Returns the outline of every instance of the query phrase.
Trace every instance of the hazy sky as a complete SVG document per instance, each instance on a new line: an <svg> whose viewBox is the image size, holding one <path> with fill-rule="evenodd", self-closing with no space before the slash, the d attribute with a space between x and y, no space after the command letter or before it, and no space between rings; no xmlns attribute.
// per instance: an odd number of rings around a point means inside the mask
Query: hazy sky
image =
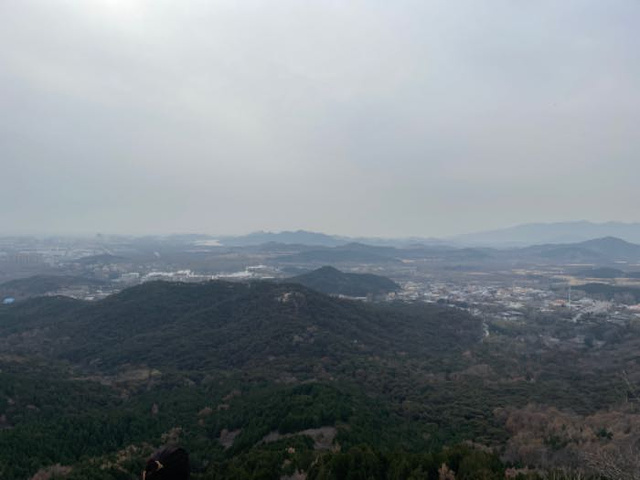
<svg viewBox="0 0 640 480"><path fill-rule="evenodd" d="M528 222L576 219L640 221L640 2L636 0L353 0L0 0L0 232L139 233L195 232L239 233L257 230L305 229L352 235L445 235Z"/></svg>

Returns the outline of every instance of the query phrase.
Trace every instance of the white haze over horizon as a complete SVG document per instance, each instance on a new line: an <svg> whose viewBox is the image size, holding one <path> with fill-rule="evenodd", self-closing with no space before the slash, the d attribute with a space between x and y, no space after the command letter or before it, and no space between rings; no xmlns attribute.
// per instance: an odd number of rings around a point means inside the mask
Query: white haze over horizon
<svg viewBox="0 0 640 480"><path fill-rule="evenodd" d="M640 153L640 2L634 0L430 0L216 1L191 0L2 0L0 10L0 233L243 233L259 230L309 230L356 236L443 236L525 223L575 219L638 222Z"/></svg>

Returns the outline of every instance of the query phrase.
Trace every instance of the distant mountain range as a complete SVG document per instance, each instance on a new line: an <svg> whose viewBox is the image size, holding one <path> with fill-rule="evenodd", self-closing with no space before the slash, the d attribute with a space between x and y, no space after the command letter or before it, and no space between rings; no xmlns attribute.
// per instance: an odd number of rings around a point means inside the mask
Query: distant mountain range
<svg viewBox="0 0 640 480"><path fill-rule="evenodd" d="M446 241L433 238L410 237L406 238L360 237L352 237L327 234L302 230L290 231L275 232L261 231L239 236L220 236L216 238L223 247L240 247L255 246L270 243L275 243L293 245L335 247L355 243L365 244L373 246L386 246L405 247L418 244L431 246L436 245L445 245Z"/></svg>
<svg viewBox="0 0 640 480"><path fill-rule="evenodd" d="M525 224L507 228L460 235L448 238L450 242L468 245L503 246L522 246L553 243L575 243L605 237L616 237L634 243L640 243L640 223L626 223L618 222L596 223L585 221L577 221L575 222L543 223Z"/></svg>
<svg viewBox="0 0 640 480"><path fill-rule="evenodd" d="M640 223L630 223L616 222L596 223L585 221L575 221L571 222L543 223L531 223L506 228L459 235L443 238L423 238L419 237L399 238L357 237L340 236L302 230L294 231L270 232L261 231L239 236L226 236L216 237L221 245L229 247L241 247L261 245L267 243L275 243L295 245L335 247L356 243L378 246L391 246L401 248L416 246L434 247L439 246L469 246L520 247L543 244L577 243L604 237L615 237L633 243L640 243Z"/></svg>
<svg viewBox="0 0 640 480"><path fill-rule="evenodd" d="M279 261L286 262L319 264L321 265L341 263L383 263L398 262L399 249L388 246L374 246L354 242L350 243L329 248L323 248L319 247L302 251L286 256L279 257Z"/></svg>
<svg viewBox="0 0 640 480"><path fill-rule="evenodd" d="M519 258L554 263L584 263L603 264L621 262L640 262L640 245L633 244L614 237L605 237L576 243L539 245L512 250Z"/></svg>
<svg viewBox="0 0 640 480"><path fill-rule="evenodd" d="M492 264L547 264L552 265L589 264L604 266L620 263L640 264L640 246L615 237L606 237L573 243L553 243L514 248L490 248L486 247L469 248L438 246L416 246L403 248L376 246L352 243L335 247L302 247L295 253L286 253L275 258L271 261L277 264L310 265L342 265L348 267L357 264L399 264L403 262L421 261L427 259L432 262L447 264L485 265Z"/></svg>
<svg viewBox="0 0 640 480"><path fill-rule="evenodd" d="M345 237L334 236L321 233L300 230L296 231L270 232L263 231L255 232L246 235L238 236L224 236L219 238L220 243L225 246L248 246L259 245L267 243L273 243L307 245L323 246L332 247L349 243L351 240Z"/></svg>

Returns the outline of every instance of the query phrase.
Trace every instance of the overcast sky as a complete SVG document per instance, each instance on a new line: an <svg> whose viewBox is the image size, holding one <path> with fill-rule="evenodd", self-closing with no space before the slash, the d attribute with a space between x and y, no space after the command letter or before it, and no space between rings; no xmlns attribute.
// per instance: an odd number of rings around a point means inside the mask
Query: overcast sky
<svg viewBox="0 0 640 480"><path fill-rule="evenodd" d="M366 0L0 0L0 233L162 233L177 232L242 233L257 230L307 229L347 235L440 236L528 222L578 219L640 221L640 2L636 0Z"/></svg>

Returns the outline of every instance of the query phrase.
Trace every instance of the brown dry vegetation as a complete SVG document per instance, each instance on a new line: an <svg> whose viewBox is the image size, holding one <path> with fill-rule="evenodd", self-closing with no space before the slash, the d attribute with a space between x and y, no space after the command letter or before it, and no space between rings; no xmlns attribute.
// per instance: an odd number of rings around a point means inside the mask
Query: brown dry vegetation
<svg viewBox="0 0 640 480"><path fill-rule="evenodd" d="M635 475L639 451L640 435L640 413L636 405L628 404L617 410L600 411L591 415L584 416L550 407L530 404L523 408L508 407L496 410L495 415L504 421L510 435L503 455L506 461L548 469L556 468L562 466L597 474L605 474L605 469L617 463L622 473ZM607 478L634 478L636 477L612 476Z"/></svg>

